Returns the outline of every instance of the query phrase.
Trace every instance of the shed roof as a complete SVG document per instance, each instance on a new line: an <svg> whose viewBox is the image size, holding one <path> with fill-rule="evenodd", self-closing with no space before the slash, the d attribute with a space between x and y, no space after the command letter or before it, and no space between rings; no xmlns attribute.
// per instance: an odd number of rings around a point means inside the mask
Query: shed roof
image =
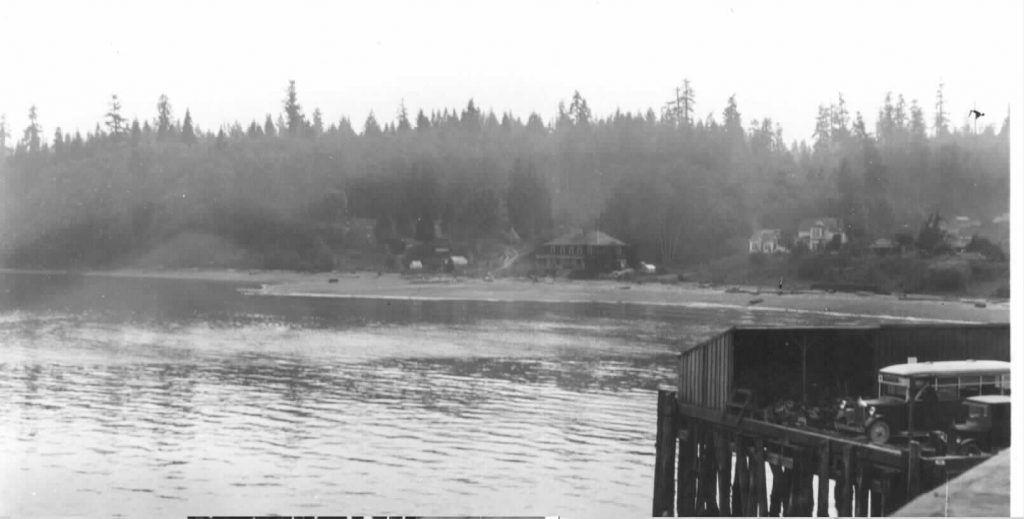
<svg viewBox="0 0 1024 519"><path fill-rule="evenodd" d="M939 361L892 365L881 369L880 371L889 374L907 376L938 375L955 373L962 374L1002 372L1010 373L1010 362L995 360L952 360L950 361Z"/></svg>
<svg viewBox="0 0 1024 519"><path fill-rule="evenodd" d="M625 243L601 231L596 230L592 231L585 231L579 230L561 236L546 243L546 245L572 245L595 246L625 246Z"/></svg>

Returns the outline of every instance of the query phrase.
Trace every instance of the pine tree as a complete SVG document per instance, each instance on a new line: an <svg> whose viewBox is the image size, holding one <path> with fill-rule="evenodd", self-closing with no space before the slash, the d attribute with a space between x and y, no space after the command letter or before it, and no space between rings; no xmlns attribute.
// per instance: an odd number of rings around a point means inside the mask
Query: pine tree
<svg viewBox="0 0 1024 519"><path fill-rule="evenodd" d="M374 115L373 111L371 111L368 116L365 122L363 135L366 137L374 137L378 136L382 134L381 128Z"/></svg>
<svg viewBox="0 0 1024 519"><path fill-rule="evenodd" d="M404 98L400 103L397 115L397 130L400 132L404 132L410 130L411 126L406 108L404 104Z"/></svg>
<svg viewBox="0 0 1024 519"><path fill-rule="evenodd" d="M7 147L8 130L7 129L6 114L0 114L0 157L1 159Z"/></svg>
<svg viewBox="0 0 1024 519"><path fill-rule="evenodd" d="M116 138L126 132L126 120L121 114L121 106L118 97L115 93L111 99L109 111L105 114L106 118L106 124L110 131L110 134Z"/></svg>
<svg viewBox="0 0 1024 519"><path fill-rule="evenodd" d="M29 125L24 129L23 138L20 144L30 153L38 153L41 148L41 139L42 129L38 122L37 110L34 105L30 107L28 116L29 120Z"/></svg>
<svg viewBox="0 0 1024 519"><path fill-rule="evenodd" d="M258 123L253 119L246 132L247 136L251 138L254 138L262 136L262 129Z"/></svg>
<svg viewBox="0 0 1024 519"><path fill-rule="evenodd" d="M728 98L727 105L723 112L723 123L726 131L733 135L741 136L743 133L741 116L738 110L735 93Z"/></svg>
<svg viewBox="0 0 1024 519"><path fill-rule="evenodd" d="M585 126L589 125L591 117L591 112L586 102L577 89L574 93L569 108L569 114L572 119L574 125L579 126Z"/></svg>
<svg viewBox="0 0 1024 519"><path fill-rule="evenodd" d="M306 123L299 104L297 100L297 94L294 80L290 80L289 85L284 103L284 108L287 121L287 128L292 135L298 134L304 127Z"/></svg>
<svg viewBox="0 0 1024 519"><path fill-rule="evenodd" d="M322 117L322 113L319 108L316 108L313 113L313 118L312 129L314 134L322 134L324 130Z"/></svg>
<svg viewBox="0 0 1024 519"><path fill-rule="evenodd" d="M934 130L936 136L942 136L948 134L948 119L946 115L943 90L945 85L940 81L936 95L936 110L934 122Z"/></svg>
<svg viewBox="0 0 1024 519"><path fill-rule="evenodd" d="M263 132L266 136L271 137L276 136L276 129L273 122L270 114L267 114L263 128Z"/></svg>
<svg viewBox="0 0 1024 519"><path fill-rule="evenodd" d="M142 134L142 130L140 125L138 119L133 119L130 131L131 140L133 144L137 144L141 139Z"/></svg>
<svg viewBox="0 0 1024 519"><path fill-rule="evenodd" d="M181 134L182 142L188 145L193 145L196 141L196 136L192 119L189 108L186 112L184 120L182 124Z"/></svg>
<svg viewBox="0 0 1024 519"><path fill-rule="evenodd" d="M57 127L55 130L53 140L53 146L54 154L58 156L62 155L64 151L64 138L61 127Z"/></svg>
<svg viewBox="0 0 1024 519"><path fill-rule="evenodd" d="M172 109L168 97L162 93L158 100L157 109L158 112L156 125L157 127L157 136L158 140L163 140L169 135L173 128L173 120Z"/></svg>
<svg viewBox="0 0 1024 519"><path fill-rule="evenodd" d="M831 142L832 116L829 109L822 105L819 105L815 128L813 135L814 139L813 149L816 154L825 152L829 149Z"/></svg>
<svg viewBox="0 0 1024 519"><path fill-rule="evenodd" d="M421 109L418 112L416 119L416 130L421 131L429 129L431 125L430 121Z"/></svg>

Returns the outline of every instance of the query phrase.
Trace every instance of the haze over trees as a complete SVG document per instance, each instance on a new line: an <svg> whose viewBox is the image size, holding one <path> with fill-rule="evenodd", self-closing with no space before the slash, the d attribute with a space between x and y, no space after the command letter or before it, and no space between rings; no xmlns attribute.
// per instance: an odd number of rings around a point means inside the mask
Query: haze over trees
<svg viewBox="0 0 1024 519"><path fill-rule="evenodd" d="M794 230L799 219L811 216L841 216L853 238L891 236L906 224L916 229L935 212L989 220L1009 210L1009 120L990 113L991 125L954 127L939 85L932 115L926 114L921 102L893 93L880 100L874 127L867 127L863 114L849 107L841 94L819 106L812 142L786 142L783 130L768 114L743 114L741 96L731 95L725 107L701 107L693 86L686 80L660 112L593 114L581 92L573 92L551 123L532 113L525 122L512 114L481 110L474 99L461 108L428 113L400 104L392 121L370 113L356 133L349 119L327 120L318 108L303 107L294 81L286 87L279 113L254 114L250 121L208 129L162 94L147 117L129 122L114 94L102 122L87 133L56 128L47 143L36 107L29 108L30 125L19 132L0 122L0 192L4 193L0 247L3 264L30 267L91 268L128 265L183 236L202 236L234 251L222 266L319 269L331 267L333 256L362 242L337 232L357 221L370 222L378 243L404 238L428 240L441 233L473 252L485 253L490 242L534 244L567 227L599 228L636 246L639 257L661 264L692 265L742 251L750 231L761 226Z"/></svg>

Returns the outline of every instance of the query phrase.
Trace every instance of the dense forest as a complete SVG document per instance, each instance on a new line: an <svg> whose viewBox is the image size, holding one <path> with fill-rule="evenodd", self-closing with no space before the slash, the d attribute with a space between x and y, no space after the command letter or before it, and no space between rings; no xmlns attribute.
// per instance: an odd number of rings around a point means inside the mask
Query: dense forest
<svg viewBox="0 0 1024 519"><path fill-rule="evenodd" d="M57 128L44 135L42 111L31 107L29 126L17 132L0 124L0 190L3 194L0 253L6 266L61 268L97 268L146 264L251 268L329 269L338 265L338 257L404 238L426 241L441 233L472 254L482 255L502 244L524 249L568 228L599 228L635 246L640 258L663 265L689 266L744 252L750 232L762 226L794 231L801 217L840 216L854 242L891 235L907 225L916 232L931 214L966 215L985 221L1009 211L1009 119L992 114L978 122L946 113L940 85L929 116L919 103L891 93L881 100L873 129L840 96L820 106L812 142L786 142L782 128L768 116L744 116L734 95L725 106L698 117L698 100L688 80L665 107L640 113L593 114L581 93L573 93L552 121L482 111L472 99L462 109L414 113L401 104L394 119L371 114L354 128L347 118L328 122L318 109L304 109L292 81L284 93L282 107L250 121L207 130L161 95L150 120L128 120L114 95L104 120L88 133Z"/></svg>

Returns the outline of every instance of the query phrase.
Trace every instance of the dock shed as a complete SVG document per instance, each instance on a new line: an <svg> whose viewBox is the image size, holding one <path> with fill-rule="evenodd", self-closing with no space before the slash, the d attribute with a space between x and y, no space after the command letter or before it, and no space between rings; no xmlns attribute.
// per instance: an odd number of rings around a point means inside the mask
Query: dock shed
<svg viewBox="0 0 1024 519"><path fill-rule="evenodd" d="M879 326L791 328L733 327L683 352L679 361L678 399L680 403L712 409L725 409L735 388L751 390L756 406L783 399L815 403L838 397L870 394L875 389L877 369L898 363L971 359L1010 360L1010 324L947 325L943 324L913 325L886 325Z"/></svg>

